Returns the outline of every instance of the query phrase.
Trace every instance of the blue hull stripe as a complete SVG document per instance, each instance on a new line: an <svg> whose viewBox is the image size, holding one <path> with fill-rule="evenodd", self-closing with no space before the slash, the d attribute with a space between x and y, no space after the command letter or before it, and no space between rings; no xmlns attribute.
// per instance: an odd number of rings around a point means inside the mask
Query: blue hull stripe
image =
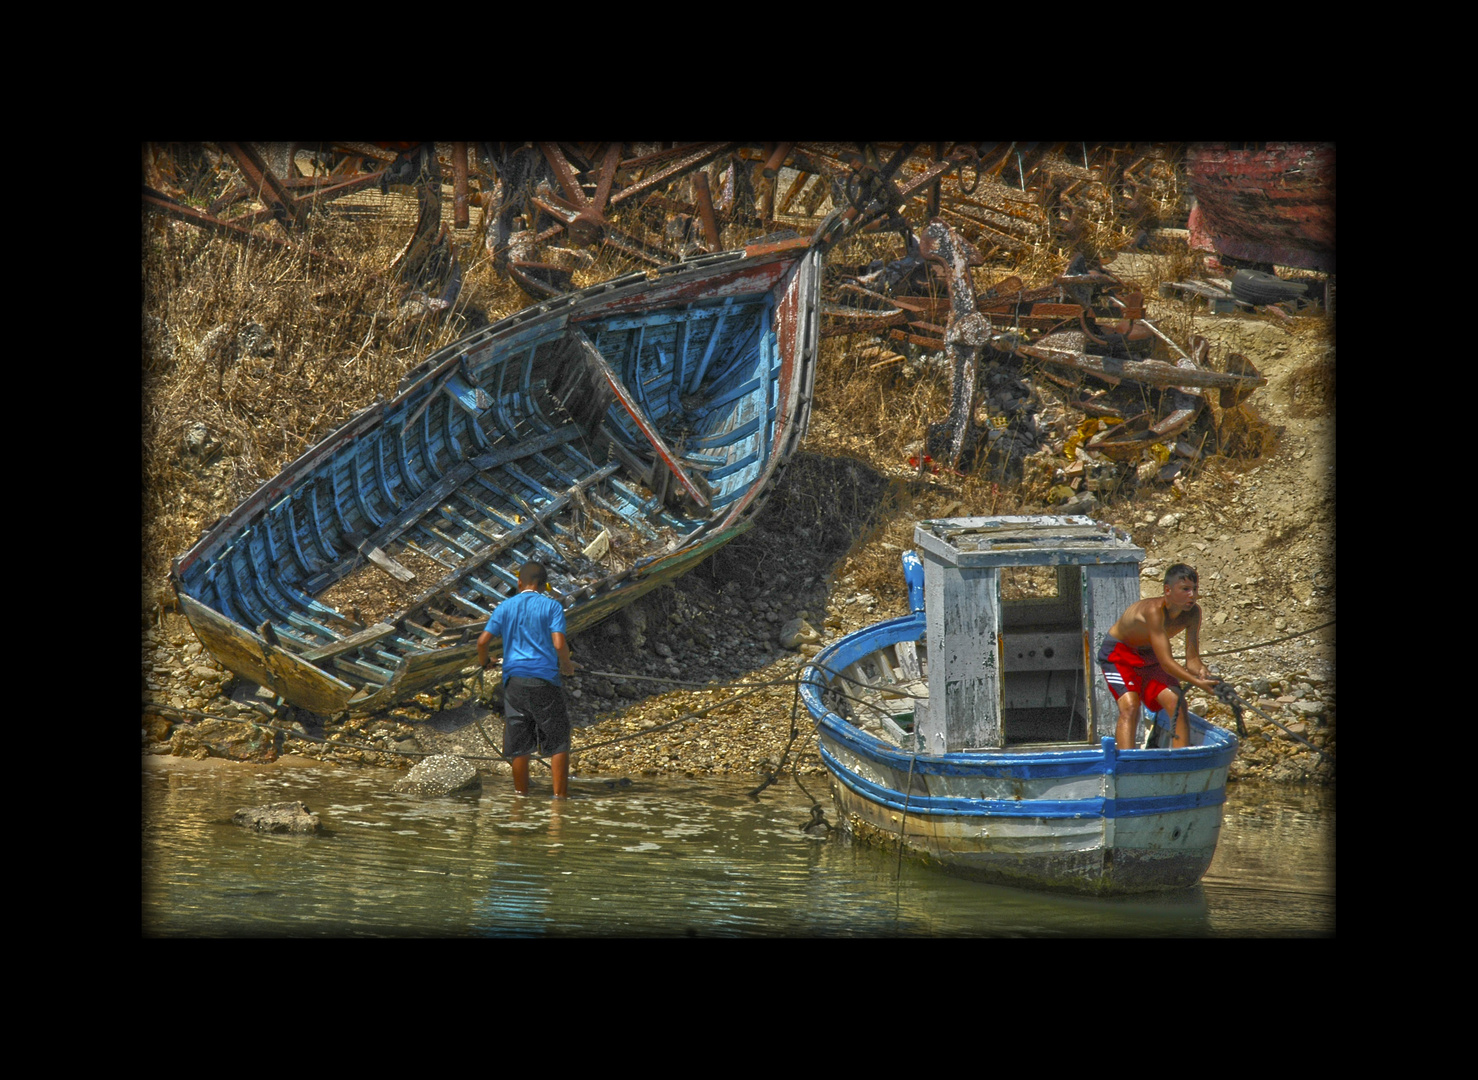
<svg viewBox="0 0 1478 1080"><path fill-rule="evenodd" d="M1213 790L1176 795L1120 799L1095 798L1072 800L1008 800L912 795L907 800L907 813L924 817L995 817L1063 819L1122 818L1181 812L1225 803L1225 791L1224 787ZM847 788L871 803L900 812L905 810L904 793L874 783L852 772L830 752L824 743L820 747L821 757L828 770Z"/></svg>

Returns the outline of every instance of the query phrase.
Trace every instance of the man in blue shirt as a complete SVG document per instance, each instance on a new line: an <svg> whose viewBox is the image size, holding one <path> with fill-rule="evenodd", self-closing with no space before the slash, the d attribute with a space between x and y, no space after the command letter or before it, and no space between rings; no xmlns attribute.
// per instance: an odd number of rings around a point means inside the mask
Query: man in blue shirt
<svg viewBox="0 0 1478 1080"><path fill-rule="evenodd" d="M520 794L528 794L530 756L535 750L550 755L554 798L567 798L568 760L570 745L570 724L561 687L561 675L573 675L575 667L565 635L566 624L563 608L547 591L547 573L543 564L532 560L520 567L518 592L495 607L478 642L478 662L483 669L489 667L489 646L494 637L502 638L505 733L504 756L511 761L515 790Z"/></svg>

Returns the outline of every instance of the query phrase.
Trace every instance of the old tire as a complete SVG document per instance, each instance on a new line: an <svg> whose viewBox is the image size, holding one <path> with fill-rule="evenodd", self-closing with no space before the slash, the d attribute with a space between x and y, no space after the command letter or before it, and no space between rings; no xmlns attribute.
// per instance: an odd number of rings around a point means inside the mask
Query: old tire
<svg viewBox="0 0 1478 1080"><path fill-rule="evenodd" d="M1231 288L1234 297L1244 302L1259 305L1277 304L1281 302L1303 299L1307 293L1306 283L1285 281L1272 274L1253 270L1238 270L1232 279Z"/></svg>

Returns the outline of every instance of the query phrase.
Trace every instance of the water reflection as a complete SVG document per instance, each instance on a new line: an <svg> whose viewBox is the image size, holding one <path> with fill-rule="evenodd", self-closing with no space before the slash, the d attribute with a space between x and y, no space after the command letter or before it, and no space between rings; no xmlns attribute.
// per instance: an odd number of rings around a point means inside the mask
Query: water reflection
<svg viewBox="0 0 1478 1080"><path fill-rule="evenodd" d="M775 785L756 802L736 782L638 781L627 784L573 777L570 801L518 796L494 780L481 792L425 801L390 792L393 774L314 765L243 766L155 759L145 766L143 928L149 936L984 936L1001 937L1318 935L1334 932L1333 793L1233 787L1216 861L1202 886L1181 893L1112 900L1057 896L963 882L874 848L803 833L813 800L793 785ZM230 825L231 814L243 807L300 798L321 816L325 831L316 837L267 836Z"/></svg>

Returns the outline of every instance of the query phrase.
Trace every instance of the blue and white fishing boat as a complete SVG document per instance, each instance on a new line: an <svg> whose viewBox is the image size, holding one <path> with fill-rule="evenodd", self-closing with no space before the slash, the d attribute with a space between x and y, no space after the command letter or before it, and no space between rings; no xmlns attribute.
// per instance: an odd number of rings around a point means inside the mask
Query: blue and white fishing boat
<svg viewBox="0 0 1478 1080"><path fill-rule="evenodd" d="M204 646L228 669L276 692L286 702L320 713L376 709L454 678L475 659L475 640L493 607L517 590L517 567L535 557L545 562L572 634L684 572L749 527L804 435L809 415L817 351L821 250L804 239L710 255L649 274L639 272L537 304L437 351L406 375L395 397L364 410L261 487L172 564L171 579L181 607Z"/></svg>
<svg viewBox="0 0 1478 1080"><path fill-rule="evenodd" d="M1175 749L1152 734L1145 749L1116 746L1117 706L1093 660L1108 630L1127 606L1141 598L1139 568L1145 554L1122 531L1084 517L1019 516L930 520L916 525L916 552L904 555L912 613L850 634L818 653L803 674L801 693L815 723L842 826L857 838L888 845L962 875L1002 884L1106 895L1183 888L1197 883L1212 861L1221 825L1227 774L1238 744L1234 735L1192 713L1190 746ZM1145 714L1151 732L1169 729L1169 716Z"/></svg>

